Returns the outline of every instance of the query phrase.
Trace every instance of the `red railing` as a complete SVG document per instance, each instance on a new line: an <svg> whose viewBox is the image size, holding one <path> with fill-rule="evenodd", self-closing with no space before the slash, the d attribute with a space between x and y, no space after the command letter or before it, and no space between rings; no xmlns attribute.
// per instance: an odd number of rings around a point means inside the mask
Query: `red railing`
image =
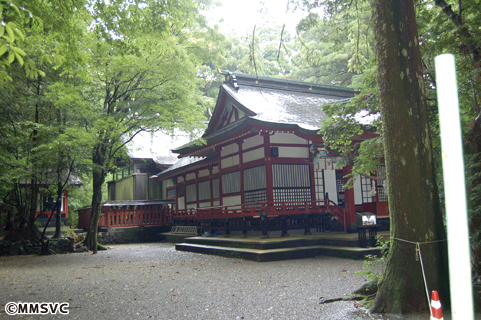
<svg viewBox="0 0 481 320"><path fill-rule="evenodd" d="M345 227L345 210L329 200L315 201L275 202L271 203L263 202L224 206L218 206L177 210L172 210L167 206L158 205L142 206L114 206L102 207L102 213L99 223L99 227L107 227L111 228L156 225L172 225L174 219L194 219L199 220L203 219L226 218L244 217L265 215L269 216L290 215L322 213L328 213ZM91 208L79 210L79 228L87 228L89 223Z"/></svg>
<svg viewBox="0 0 481 320"><path fill-rule="evenodd" d="M172 219L171 210L168 206L162 205L150 205L148 206L110 206L102 207L101 216L99 222L99 227L109 228L122 227L147 226L160 225L172 225ZM79 219L78 228L88 228L91 212L91 208L79 210Z"/></svg>
<svg viewBox="0 0 481 320"><path fill-rule="evenodd" d="M270 203L262 202L225 206L218 206L177 210L172 211L172 219L209 219L218 218L241 217L265 215L267 212L267 216L289 215L323 213L329 213L344 226L345 224L345 212L344 208L337 206L332 200L324 200L320 201L314 201L276 202Z"/></svg>
<svg viewBox="0 0 481 320"><path fill-rule="evenodd" d="M107 207L107 217L108 227L124 227L137 226L160 225L167 225L172 224L170 210L167 206L157 205L151 205L146 207L142 206L111 206Z"/></svg>

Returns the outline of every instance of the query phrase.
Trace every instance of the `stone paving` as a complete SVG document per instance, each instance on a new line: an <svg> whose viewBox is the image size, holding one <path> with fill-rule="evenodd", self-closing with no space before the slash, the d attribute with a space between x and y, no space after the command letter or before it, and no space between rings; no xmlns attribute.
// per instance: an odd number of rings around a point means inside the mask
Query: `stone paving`
<svg viewBox="0 0 481 320"><path fill-rule="evenodd" d="M89 253L80 253L50 256L16 256L0 257L0 319L133 319L324 319L328 320L359 319L389 319L393 317L367 315L364 309L356 307L354 302L338 302L319 305L319 297L336 297L349 294L366 280L355 275L355 271L362 270L363 261L326 257L260 263L251 261L175 251L173 243L150 243L112 246L110 250L93 255ZM5 313L5 303L20 302L69 302L69 315L25 315L10 316ZM403 319L430 319L428 314L407 316Z"/></svg>

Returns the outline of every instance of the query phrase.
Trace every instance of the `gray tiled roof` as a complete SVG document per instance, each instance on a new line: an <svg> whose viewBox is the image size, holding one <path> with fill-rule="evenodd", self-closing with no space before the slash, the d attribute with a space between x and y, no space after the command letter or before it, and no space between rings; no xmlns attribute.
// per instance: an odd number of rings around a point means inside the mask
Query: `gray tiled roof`
<svg viewBox="0 0 481 320"><path fill-rule="evenodd" d="M301 92L268 88L249 86L241 86L237 91L229 84L223 84L223 87L233 98L255 114L252 118L266 122L275 123L297 124L302 128L309 130L315 130L320 128L321 122L326 118L321 108L322 105L339 101L344 100L346 97L341 97L322 95L306 92Z"/></svg>
<svg viewBox="0 0 481 320"><path fill-rule="evenodd" d="M324 104L347 101L355 95L354 89L335 86L331 86L272 78L260 77L242 74L233 74L229 73L226 77L226 81L221 87L213 117L214 119L217 113L221 111L222 96L226 94L233 99L233 103L247 116L222 128L216 128L215 124L211 123L202 137L208 144L218 140L239 130L250 124L255 123L275 127L294 127L314 133L320 129L321 123L326 117L321 108ZM188 156L179 160L172 166L157 176L163 175L170 171L191 165L204 159L203 157L194 157ZM200 145L192 142L180 147L173 151L177 153L183 153Z"/></svg>

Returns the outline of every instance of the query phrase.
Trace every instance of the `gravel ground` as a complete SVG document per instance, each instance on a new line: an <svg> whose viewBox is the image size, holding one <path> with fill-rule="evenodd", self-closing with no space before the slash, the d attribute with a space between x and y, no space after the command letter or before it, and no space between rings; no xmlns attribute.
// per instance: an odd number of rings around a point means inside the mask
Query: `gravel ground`
<svg viewBox="0 0 481 320"><path fill-rule="evenodd" d="M319 297L339 297L350 293L361 286L366 280L353 274L362 268L363 261L326 257L263 263L176 251L171 243L151 243L113 246L111 250L100 252L96 255L84 253L50 256L22 256L0 257L0 319L20 318L31 319L187 319L324 319L328 320L361 319L390 319L394 317L366 315L365 310L356 307L354 302L337 302L319 305ZM69 315L36 315L10 316L6 314L3 304L18 302L69 302ZM420 320L429 319L429 314L408 315L401 319Z"/></svg>

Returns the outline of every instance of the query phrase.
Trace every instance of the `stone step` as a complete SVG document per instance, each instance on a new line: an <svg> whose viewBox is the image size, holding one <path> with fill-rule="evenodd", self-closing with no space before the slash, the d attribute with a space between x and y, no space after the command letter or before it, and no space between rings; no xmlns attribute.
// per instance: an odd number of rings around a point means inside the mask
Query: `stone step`
<svg viewBox="0 0 481 320"><path fill-rule="evenodd" d="M329 246L352 247L358 247L358 242L357 237L353 239L329 238L318 236L289 237L283 238L279 237L268 239L231 238L219 236L217 237L188 237L184 240L186 243L225 247L240 248L264 250L287 248L293 248L313 246Z"/></svg>
<svg viewBox="0 0 481 320"><path fill-rule="evenodd" d="M267 249L263 250L257 249L241 248L225 247L199 244L187 243L181 243L175 245L176 250L183 251L206 254L217 255L226 257L251 260L259 262L276 261L292 259L299 259L313 257L322 255L327 256L340 257L354 259L364 259L366 255L370 254L375 255L379 255L379 249L373 248L367 248L346 247L319 245L314 246L294 247L287 248Z"/></svg>

